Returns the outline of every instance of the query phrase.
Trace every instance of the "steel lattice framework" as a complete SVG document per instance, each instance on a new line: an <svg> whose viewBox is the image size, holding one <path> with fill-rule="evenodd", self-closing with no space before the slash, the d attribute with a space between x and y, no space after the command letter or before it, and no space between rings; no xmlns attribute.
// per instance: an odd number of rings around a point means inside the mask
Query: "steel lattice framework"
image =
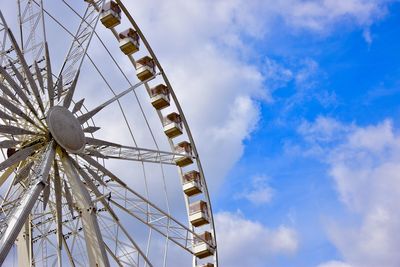
<svg viewBox="0 0 400 267"><path fill-rule="evenodd" d="M4 159L0 164L0 264L12 261L10 254L16 253L18 266L177 266L218 266L216 239L210 200L199 156L187 122L170 82L145 37L122 1L86 0L81 2L62 0L16 0L14 21L6 20L7 14L0 10L0 147ZM65 51L66 57L59 56L59 51ZM94 94L93 87L102 92ZM122 83L127 87L120 90ZM173 193L172 201L168 191Z"/></svg>

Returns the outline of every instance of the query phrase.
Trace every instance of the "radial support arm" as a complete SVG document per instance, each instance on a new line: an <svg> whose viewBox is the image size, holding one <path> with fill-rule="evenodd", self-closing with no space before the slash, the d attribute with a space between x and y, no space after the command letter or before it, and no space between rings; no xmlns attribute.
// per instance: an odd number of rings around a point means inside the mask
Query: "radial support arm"
<svg viewBox="0 0 400 267"><path fill-rule="evenodd" d="M191 155L169 152L136 147L122 146L123 145L118 146L104 145L106 146L101 146L91 149L86 150L91 156L95 156L107 158L126 160L135 161L155 163L159 163L172 165L176 165L175 160L176 160L182 157L188 157L195 158Z"/></svg>
<svg viewBox="0 0 400 267"><path fill-rule="evenodd" d="M29 54L31 61L41 61L44 55L45 34L43 10L43 5L42 0L37 0L35 5L32 0L17 0L18 8L20 28L20 35L22 52L26 58Z"/></svg>
<svg viewBox="0 0 400 267"><path fill-rule="evenodd" d="M5 21L2 13L0 9L0 66L2 66L4 62L7 58L10 59L9 57L9 53L13 50L9 42L8 37L8 32L7 34L8 27L4 21Z"/></svg>
<svg viewBox="0 0 400 267"><path fill-rule="evenodd" d="M53 141L48 146L41 159L41 160L34 170L34 175L31 181L30 186L23 195L19 204L14 211L9 214L2 220L5 225L1 227L2 231L0 233L1 238L0 241L0 265L2 265L10 250L29 215L42 190L46 187L46 183L53 160L54 159L55 151Z"/></svg>
<svg viewBox="0 0 400 267"><path fill-rule="evenodd" d="M63 153L61 159L66 175L74 193L74 197L80 210L83 224L83 228L85 236L88 255L89 257L90 266L106 267L110 265L108 260L104 243L96 217L96 209L90 197L89 193L80 179L72 161L67 154Z"/></svg>
<svg viewBox="0 0 400 267"><path fill-rule="evenodd" d="M65 60L60 74L64 78L63 82L65 86L73 82L82 64L83 60L85 56L97 24L99 16L100 15L97 11L97 9L102 7L104 0L96 0L94 5L88 5L88 6L80 24Z"/></svg>

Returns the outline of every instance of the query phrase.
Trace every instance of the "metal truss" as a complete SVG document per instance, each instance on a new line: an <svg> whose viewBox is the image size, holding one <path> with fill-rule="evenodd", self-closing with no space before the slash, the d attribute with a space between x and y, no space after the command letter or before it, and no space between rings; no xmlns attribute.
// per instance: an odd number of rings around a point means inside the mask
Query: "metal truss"
<svg viewBox="0 0 400 267"><path fill-rule="evenodd" d="M127 186L123 186L115 182L108 183L108 189L112 192L108 199L111 207L117 207L151 228L182 248L193 254L193 239L194 237L207 243L209 242L205 240L193 231L184 225L167 213L133 190ZM210 247L214 247L214 244L209 243Z"/></svg>
<svg viewBox="0 0 400 267"><path fill-rule="evenodd" d="M84 15L81 20L79 27L75 35L70 48L66 57L60 73L59 80L62 76L63 86L68 86L74 80L76 75L82 64L83 60L85 56L99 19L100 13L96 11L101 8L105 0L96 0L98 1L93 1L88 5ZM65 1L63 2L68 5Z"/></svg>
<svg viewBox="0 0 400 267"><path fill-rule="evenodd" d="M155 163L159 163L171 165L176 165L175 160L184 157L190 157L194 159L194 156L188 155L184 155L177 153L155 150L143 148L133 147L118 145L106 145L108 144L102 145L100 142L98 147L95 146L87 148L87 153L92 156L106 158L118 159L134 161L146 162Z"/></svg>
<svg viewBox="0 0 400 267"><path fill-rule="evenodd" d="M21 45L21 49L25 57L29 61L36 62L40 62L44 60L44 52L46 39L45 32L45 28L43 12L43 5L42 0L17 0L19 17L20 31Z"/></svg>
<svg viewBox="0 0 400 267"><path fill-rule="evenodd" d="M51 141L42 156L33 170L33 174L28 186L28 188L20 197L16 199L17 203L14 203L14 207L7 212L1 214L2 218L1 219L2 223L0 235L0 265L3 263L16 238L26 221L41 192L47 185L47 179L55 153L54 143Z"/></svg>
<svg viewBox="0 0 400 267"><path fill-rule="evenodd" d="M10 58L9 55L13 50L8 40L8 27L6 23L3 15L0 9L0 66L2 66L5 60Z"/></svg>

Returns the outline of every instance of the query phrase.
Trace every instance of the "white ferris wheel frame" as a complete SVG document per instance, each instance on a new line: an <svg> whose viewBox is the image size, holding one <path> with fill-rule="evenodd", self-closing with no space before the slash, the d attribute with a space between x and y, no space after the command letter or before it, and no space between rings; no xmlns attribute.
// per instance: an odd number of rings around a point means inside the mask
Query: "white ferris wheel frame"
<svg viewBox="0 0 400 267"><path fill-rule="evenodd" d="M0 106L0 140L0 149L19 148L0 164L0 187L8 179L14 178L0 204L0 265L4 262L16 242L19 264L25 266L40 265L39 261L35 262L33 242L43 242L51 233L56 235L57 266L62 266L61 249L66 250L70 265L75 267L75 258L67 243L68 235L85 240L87 257L90 265L110 266L110 260L120 266L153 266L152 259L148 257L148 249L139 246L113 210L118 208L148 228L150 235L154 231L166 238L165 246L171 243L193 255L192 266L217 266L218 262L215 229L210 199L199 156L185 116L169 81L154 52L122 0L115 0L127 20L138 35L145 50L155 63L156 74L151 77L134 84L126 76L121 67L96 30L105 0L85 0L87 7L82 15L66 0L58 1L75 13L80 22L78 29L74 34L44 7L43 0L18 0L19 43L0 10ZM167 137L171 151L161 151L152 132L157 149L128 146L86 136L85 150L74 153L66 150L62 143L55 139L56 132L50 132L42 116L46 117L48 108L59 106L67 109L74 104L71 114L75 114L76 120L83 125L89 122L93 124L82 130L89 135L98 130L94 123L94 117L113 102L118 104L125 118L125 114L119 100L128 94L134 94L142 111L135 89L144 88L150 93L150 83L156 77L161 77L166 87L183 124L182 134L186 137L192 149L189 157L198 172L202 186L201 197L208 207L209 222L205 226L197 227L190 222L184 223L170 215L169 208L165 211L131 188L121 179L102 164L107 158L155 164L176 166L182 183L185 170L176 163L183 155L176 151L173 137ZM84 59L90 62L113 93L113 97L88 111L82 101L74 101L73 96ZM131 86L117 94L107 82L89 54L90 41L94 38L98 40ZM45 18L61 27L73 40L57 77L52 71L47 40ZM121 231L135 256L126 255L120 256L106 244L102 217L95 207L98 202L107 213L108 220ZM200 241L214 253L204 261L194 250L195 243ZM39 225L38 229L49 223L57 225L55 229L36 237L31 235L32 229ZM74 223L65 223L62 210L67 207L81 229L73 229ZM192 201L191 196L183 194L188 218ZM20 143L19 136L34 136L31 143ZM47 207L55 211L50 218L43 215ZM201 234L206 229L212 236L211 240L206 239ZM160 110L155 110L162 124L165 116ZM115 246L124 249L122 241L115 238ZM110 31L119 41L119 34L113 26ZM133 55L126 55L135 68L136 62ZM101 185L108 190L108 195L100 192ZM63 234L63 229L71 230L67 235ZM135 139L128 123L125 119L131 135ZM163 267L168 256L164 255ZM107 185L103 177L108 177ZM128 257L131 261L124 261Z"/></svg>

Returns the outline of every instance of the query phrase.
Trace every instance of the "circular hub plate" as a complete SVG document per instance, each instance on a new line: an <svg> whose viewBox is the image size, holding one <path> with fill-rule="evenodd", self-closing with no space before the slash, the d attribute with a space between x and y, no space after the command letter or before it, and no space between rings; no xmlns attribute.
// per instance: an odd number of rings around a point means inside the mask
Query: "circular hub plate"
<svg viewBox="0 0 400 267"><path fill-rule="evenodd" d="M85 145L85 137L81 125L77 119L69 110L64 107L60 106L54 106L49 110L47 118L48 127L50 132L55 140L59 145L65 149L70 152L76 153L82 151Z"/></svg>

